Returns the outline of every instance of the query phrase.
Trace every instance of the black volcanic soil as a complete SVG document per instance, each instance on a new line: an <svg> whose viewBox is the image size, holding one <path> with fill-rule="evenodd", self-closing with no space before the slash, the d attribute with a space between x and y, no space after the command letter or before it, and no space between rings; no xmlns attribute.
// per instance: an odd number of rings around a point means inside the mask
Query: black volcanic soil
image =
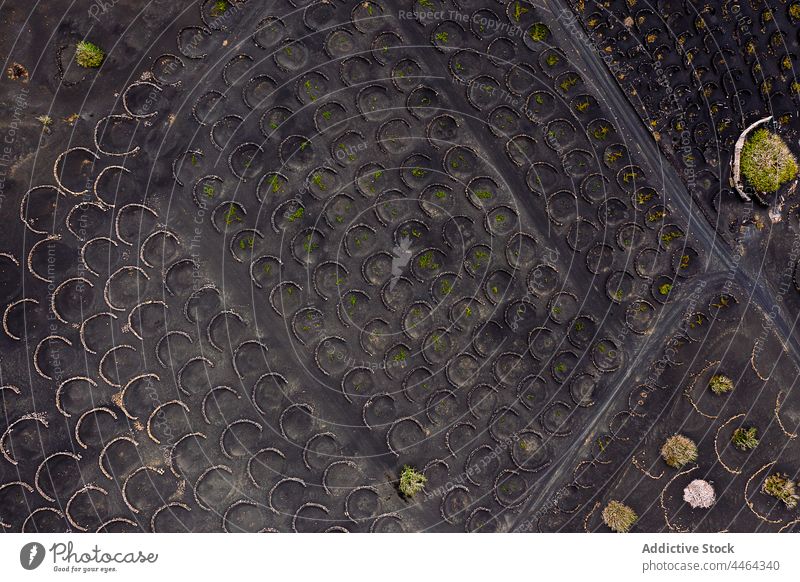
<svg viewBox="0 0 800 582"><path fill-rule="evenodd" d="M791 528L791 515L758 492L766 463L794 476L798 464L788 451L798 421L793 313L797 288L783 289L778 249L758 271L759 233L745 251L716 237L713 223L666 167L657 145L598 57L575 51L558 9L518 2L488 7L476 2L406 4L365 2L259 4L250 2L136 3L34 9L3 8L3 55L28 69L28 79L2 79L4 111L0 134L11 140L0 211L6 227L0 235L0 289L4 311L0 355L0 528L9 531L575 531L601 529L598 506L622 498L640 514L639 531ZM657 458L660 442L679 431L700 443L699 465L680 477ZM720 502L705 514L687 511L680 496L686 477L712 479ZM747 456L713 440L725 437L738 414L759 427L763 443ZM72 63L75 43L85 37L109 53L100 70L85 70ZM399 471L408 463L427 476L426 491L409 501L396 490ZM701 383L717 367L735 379L732 395L714 399Z"/></svg>

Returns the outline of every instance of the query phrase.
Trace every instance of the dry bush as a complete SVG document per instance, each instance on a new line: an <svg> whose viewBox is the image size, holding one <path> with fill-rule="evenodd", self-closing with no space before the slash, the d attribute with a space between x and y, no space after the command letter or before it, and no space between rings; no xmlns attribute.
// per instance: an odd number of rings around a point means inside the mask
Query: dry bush
<svg viewBox="0 0 800 582"><path fill-rule="evenodd" d="M619 533L628 533L639 517L632 508L616 500L611 500L602 512L602 521L613 531Z"/></svg>
<svg viewBox="0 0 800 582"><path fill-rule="evenodd" d="M676 468L680 468L689 463L697 461L698 453L696 444L690 439L682 435L675 435L668 438L663 445L661 449L661 454L666 463L670 466Z"/></svg>
<svg viewBox="0 0 800 582"><path fill-rule="evenodd" d="M715 492L713 486L705 480L695 479L684 489L684 494L683 499L693 508L708 508L712 506L716 499Z"/></svg>
<svg viewBox="0 0 800 582"><path fill-rule="evenodd" d="M798 502L799 497L795 493L795 483L786 474L776 473L766 478L762 488L762 492L775 498L783 502L789 510L796 507Z"/></svg>

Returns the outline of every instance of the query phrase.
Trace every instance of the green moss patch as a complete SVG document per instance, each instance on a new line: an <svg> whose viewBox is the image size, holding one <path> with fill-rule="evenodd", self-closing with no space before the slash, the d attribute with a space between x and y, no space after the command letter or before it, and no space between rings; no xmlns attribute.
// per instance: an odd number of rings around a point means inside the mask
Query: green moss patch
<svg viewBox="0 0 800 582"><path fill-rule="evenodd" d="M99 46L87 41L82 41L77 44L75 59L79 66L86 68L96 68L100 66L104 60L105 56L104 52Z"/></svg>
<svg viewBox="0 0 800 582"><path fill-rule="evenodd" d="M795 178L798 172L797 160L789 148L780 136L761 127L748 137L742 149L740 164L741 172L747 182L759 192L770 193L776 192L783 184Z"/></svg>

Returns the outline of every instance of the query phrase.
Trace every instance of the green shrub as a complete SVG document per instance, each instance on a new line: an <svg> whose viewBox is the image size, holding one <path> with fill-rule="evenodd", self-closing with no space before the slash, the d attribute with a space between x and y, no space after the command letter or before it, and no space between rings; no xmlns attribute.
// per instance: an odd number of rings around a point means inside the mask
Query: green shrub
<svg viewBox="0 0 800 582"><path fill-rule="evenodd" d="M549 28L545 24L541 23L535 23L529 31L529 35L532 40L536 42L541 42L545 41L548 37L550 33Z"/></svg>
<svg viewBox="0 0 800 582"><path fill-rule="evenodd" d="M734 387L733 381L725 375L718 374L713 376L712 376L709 382L709 387L711 391L718 395L724 394L732 391Z"/></svg>
<svg viewBox="0 0 800 582"><path fill-rule="evenodd" d="M602 512L602 521L613 531L619 533L628 533L637 520L638 517L634 510L628 506L616 500L611 500Z"/></svg>
<svg viewBox="0 0 800 582"><path fill-rule="evenodd" d="M742 149L741 156L741 171L747 182L760 192L771 193L776 191L785 183L795 178L798 172L797 160L789 148L780 136L761 127L748 137Z"/></svg>
<svg viewBox="0 0 800 582"><path fill-rule="evenodd" d="M799 497L795 493L795 483L785 474L776 473L767 477L762 488L762 492L775 498L783 502L789 510L796 507L798 502Z"/></svg>
<svg viewBox="0 0 800 582"><path fill-rule="evenodd" d="M75 59L79 66L86 68L96 68L101 65L105 57L104 51L96 45L87 41L82 41L77 44Z"/></svg>
<svg viewBox="0 0 800 582"><path fill-rule="evenodd" d="M227 0L217 0L212 8L210 13L212 17L217 17L221 16L226 12L229 7Z"/></svg>
<svg viewBox="0 0 800 582"><path fill-rule="evenodd" d="M432 251L428 251L420 256L418 259L418 265L421 269L425 269L434 270L439 268L439 265L435 262L434 255Z"/></svg>
<svg viewBox="0 0 800 582"><path fill-rule="evenodd" d="M757 429L753 427L746 428L742 427L736 429L733 433L731 440L732 444L742 451L746 451L755 448L759 442L757 436Z"/></svg>
<svg viewBox="0 0 800 582"><path fill-rule="evenodd" d="M427 482L427 478L422 473L407 465L403 467L400 476L399 489L402 494L409 498L420 492L424 487Z"/></svg>
<svg viewBox="0 0 800 582"><path fill-rule="evenodd" d="M682 435L673 435L666 440L661 449L661 454L666 463L670 466L676 468L680 468L689 463L697 461L698 453L696 444L690 439Z"/></svg>

